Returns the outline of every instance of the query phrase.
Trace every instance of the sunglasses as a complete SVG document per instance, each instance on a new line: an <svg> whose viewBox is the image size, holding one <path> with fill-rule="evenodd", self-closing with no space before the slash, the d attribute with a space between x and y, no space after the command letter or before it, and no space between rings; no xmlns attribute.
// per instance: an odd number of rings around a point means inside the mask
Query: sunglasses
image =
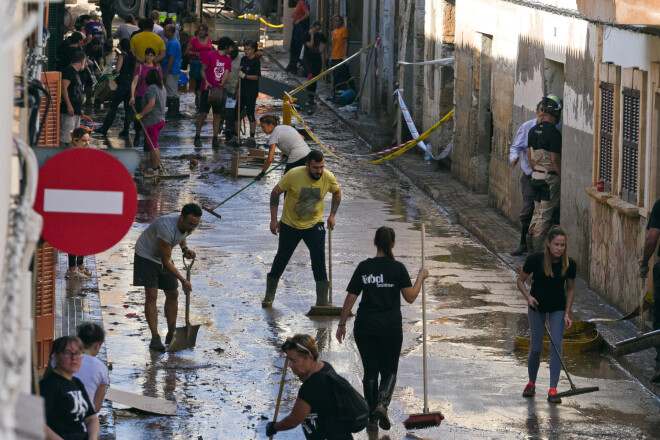
<svg viewBox="0 0 660 440"><path fill-rule="evenodd" d="M287 350L295 350L302 353L305 352L313 356L310 350L306 347L297 342L292 339L288 338L283 345L283 349L286 351Z"/></svg>

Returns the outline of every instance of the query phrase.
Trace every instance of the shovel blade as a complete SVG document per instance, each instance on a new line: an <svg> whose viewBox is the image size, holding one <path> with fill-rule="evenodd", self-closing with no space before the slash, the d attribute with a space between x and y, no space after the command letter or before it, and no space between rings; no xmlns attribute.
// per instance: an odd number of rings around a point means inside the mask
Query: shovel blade
<svg viewBox="0 0 660 440"><path fill-rule="evenodd" d="M312 306L306 316L335 316L339 317L341 315L342 307L337 307L330 304L326 306Z"/></svg>
<svg viewBox="0 0 660 440"><path fill-rule="evenodd" d="M200 327L200 325L191 325L189 326L176 328L173 338L168 348L168 352L175 352L194 347L195 346L197 334Z"/></svg>

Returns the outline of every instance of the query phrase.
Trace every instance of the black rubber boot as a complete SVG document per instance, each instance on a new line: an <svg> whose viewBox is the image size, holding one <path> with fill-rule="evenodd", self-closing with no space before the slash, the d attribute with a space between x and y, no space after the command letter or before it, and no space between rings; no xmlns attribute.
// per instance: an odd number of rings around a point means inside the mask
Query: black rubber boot
<svg viewBox="0 0 660 440"><path fill-rule="evenodd" d="M369 432L378 432L378 421L375 416L374 412L377 402L378 394L377 381L373 380L363 380L363 384L364 396L367 401L369 408L369 418L368 423L366 429Z"/></svg>
<svg viewBox="0 0 660 440"><path fill-rule="evenodd" d="M387 410L391 400L396 381L396 376L394 375L382 377L378 393L377 404L374 413L379 423L380 428L384 430L389 430L391 427L391 423L389 419Z"/></svg>
<svg viewBox="0 0 660 440"><path fill-rule="evenodd" d="M326 306L330 303L328 301L329 285L329 281L316 281L316 306Z"/></svg>
<svg viewBox="0 0 660 440"><path fill-rule="evenodd" d="M529 225L523 225L522 228L521 233L521 237L520 242L517 248L513 251L511 253L512 256L518 256L523 254L527 252L527 237Z"/></svg>
<svg viewBox="0 0 660 440"><path fill-rule="evenodd" d="M273 278L267 275L267 284L265 297L262 301L262 308L268 308L272 307L272 303L273 303L276 291L277 286L280 278Z"/></svg>

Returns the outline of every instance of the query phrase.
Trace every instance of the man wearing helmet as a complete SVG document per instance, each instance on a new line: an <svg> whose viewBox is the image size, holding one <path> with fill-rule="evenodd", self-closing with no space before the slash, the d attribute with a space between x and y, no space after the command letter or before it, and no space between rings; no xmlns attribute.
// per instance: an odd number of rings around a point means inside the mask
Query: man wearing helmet
<svg viewBox="0 0 660 440"><path fill-rule="evenodd" d="M537 252L543 250L543 243L548 231L553 224L553 215L559 207L560 199L561 161L562 138L561 133L556 126L559 122L562 106L562 100L553 94L542 98L540 122L531 129L528 136L528 148L527 152L529 164L532 169L532 179L531 186L534 193L534 212L529 226L528 245L528 252Z"/></svg>

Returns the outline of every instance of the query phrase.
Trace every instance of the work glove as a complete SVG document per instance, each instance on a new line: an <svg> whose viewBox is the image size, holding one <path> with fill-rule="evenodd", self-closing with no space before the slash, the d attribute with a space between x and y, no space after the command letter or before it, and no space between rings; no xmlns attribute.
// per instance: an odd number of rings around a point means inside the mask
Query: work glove
<svg viewBox="0 0 660 440"><path fill-rule="evenodd" d="M143 115L138 113L137 115L136 113L136 120L140 121L143 117Z"/></svg>
<svg viewBox="0 0 660 440"><path fill-rule="evenodd" d="M239 74L238 74L241 79L245 78L246 74L243 71L239 71Z"/></svg>
<svg viewBox="0 0 660 440"><path fill-rule="evenodd" d="M649 272L649 268L648 263L644 264L643 260L641 258L638 262L639 268L639 274L640 278L644 279L647 278Z"/></svg>
<svg viewBox="0 0 660 440"><path fill-rule="evenodd" d="M255 178L255 180L260 181L265 175L265 171L264 173L263 171L259 173Z"/></svg>
<svg viewBox="0 0 660 440"><path fill-rule="evenodd" d="M275 428L275 422L273 421L269 422L268 422L266 426L266 436L271 437L269 436L273 436L277 432Z"/></svg>

